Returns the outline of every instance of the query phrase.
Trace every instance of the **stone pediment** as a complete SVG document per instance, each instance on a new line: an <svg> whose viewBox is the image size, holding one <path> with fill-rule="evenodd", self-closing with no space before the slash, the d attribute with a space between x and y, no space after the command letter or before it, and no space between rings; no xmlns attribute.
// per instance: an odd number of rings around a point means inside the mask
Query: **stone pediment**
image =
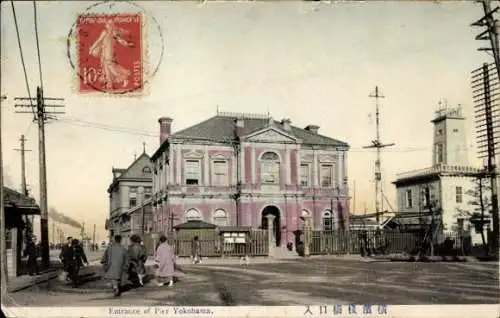
<svg viewBox="0 0 500 318"><path fill-rule="evenodd" d="M300 158L301 161L304 162L312 162L313 160L313 155L302 155Z"/></svg>
<svg viewBox="0 0 500 318"><path fill-rule="evenodd" d="M251 134L245 137L245 141L256 142L265 142L267 143L271 142L280 143L296 143L297 139L293 136L287 134L275 128L271 127Z"/></svg>
<svg viewBox="0 0 500 318"><path fill-rule="evenodd" d="M337 157L339 156L335 155L321 155L319 158L320 162L333 162L337 161Z"/></svg>
<svg viewBox="0 0 500 318"><path fill-rule="evenodd" d="M211 159L214 160L226 160L230 158L230 156L225 154L219 154L221 153L210 156Z"/></svg>
<svg viewBox="0 0 500 318"><path fill-rule="evenodd" d="M191 150L183 154L183 157L186 158L191 158L198 159L203 157L203 154L201 152L193 150Z"/></svg>

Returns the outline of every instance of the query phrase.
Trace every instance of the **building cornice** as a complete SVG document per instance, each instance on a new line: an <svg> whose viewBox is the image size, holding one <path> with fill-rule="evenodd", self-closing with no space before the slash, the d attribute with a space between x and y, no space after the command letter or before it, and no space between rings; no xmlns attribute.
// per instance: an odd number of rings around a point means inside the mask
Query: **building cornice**
<svg viewBox="0 0 500 318"><path fill-rule="evenodd" d="M437 166L427 168L414 170L397 174L397 180L391 183L398 185L405 183L422 181L426 181L434 179L437 179L442 176L461 177L477 177L483 173L484 170L469 166L457 166L439 165Z"/></svg>

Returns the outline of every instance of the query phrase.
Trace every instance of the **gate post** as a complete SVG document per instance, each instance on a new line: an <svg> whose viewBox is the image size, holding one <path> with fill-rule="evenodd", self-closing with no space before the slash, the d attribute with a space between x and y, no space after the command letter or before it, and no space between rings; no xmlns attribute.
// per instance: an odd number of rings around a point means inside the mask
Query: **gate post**
<svg viewBox="0 0 500 318"><path fill-rule="evenodd" d="M152 252L153 258L156 254L156 250L158 242L159 236L157 233L151 233L151 237L153 250Z"/></svg>
<svg viewBox="0 0 500 318"><path fill-rule="evenodd" d="M312 224L312 217L310 216L305 216L304 229L304 256L306 257L310 256L310 245L312 242L312 230L311 226Z"/></svg>
<svg viewBox="0 0 500 318"><path fill-rule="evenodd" d="M271 257L275 257L274 252L276 245L276 239L274 235L274 222L275 216L270 214L266 216L266 217L268 221L268 248L269 254L267 254Z"/></svg>

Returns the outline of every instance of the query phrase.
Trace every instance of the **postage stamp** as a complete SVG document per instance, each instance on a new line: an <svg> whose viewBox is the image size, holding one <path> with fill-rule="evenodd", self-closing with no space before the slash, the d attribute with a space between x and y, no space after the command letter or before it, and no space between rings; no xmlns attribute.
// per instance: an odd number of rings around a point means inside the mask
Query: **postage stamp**
<svg viewBox="0 0 500 318"><path fill-rule="evenodd" d="M84 14L79 16L76 27L77 45L77 61L78 93L91 93L95 92L121 94L132 93L141 93L144 88L144 74L143 21L142 13L119 13L117 14L94 14L90 15Z"/></svg>

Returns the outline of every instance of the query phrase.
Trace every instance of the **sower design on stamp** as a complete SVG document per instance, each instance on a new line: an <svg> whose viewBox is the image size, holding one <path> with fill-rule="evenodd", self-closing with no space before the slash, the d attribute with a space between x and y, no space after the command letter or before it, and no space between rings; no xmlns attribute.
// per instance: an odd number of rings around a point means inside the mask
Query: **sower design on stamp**
<svg viewBox="0 0 500 318"><path fill-rule="evenodd" d="M127 93L131 92L138 93L144 89L143 58L142 16L137 14L79 15L77 23L77 34L78 40L77 44L79 77L78 90L81 93L99 92L104 93Z"/></svg>

